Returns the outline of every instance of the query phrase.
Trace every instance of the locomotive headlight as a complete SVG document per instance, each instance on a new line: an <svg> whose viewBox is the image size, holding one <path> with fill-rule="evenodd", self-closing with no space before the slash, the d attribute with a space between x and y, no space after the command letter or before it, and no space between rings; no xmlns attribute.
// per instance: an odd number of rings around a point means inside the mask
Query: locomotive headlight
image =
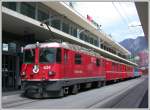
<svg viewBox="0 0 150 110"><path fill-rule="evenodd" d="M55 72L51 71L50 72L49 70L48 75L50 75L50 76L55 74Z"/></svg>
<svg viewBox="0 0 150 110"><path fill-rule="evenodd" d="M22 72L22 76L25 76L27 74L24 72Z"/></svg>
<svg viewBox="0 0 150 110"><path fill-rule="evenodd" d="M39 71L39 66L38 65L34 65L33 70L32 69L33 73L38 73Z"/></svg>

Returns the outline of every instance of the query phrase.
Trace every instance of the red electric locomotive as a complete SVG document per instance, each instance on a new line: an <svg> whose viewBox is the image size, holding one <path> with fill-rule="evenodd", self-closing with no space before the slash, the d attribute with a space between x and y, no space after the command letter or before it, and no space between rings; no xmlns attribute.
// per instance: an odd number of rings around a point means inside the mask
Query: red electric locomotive
<svg viewBox="0 0 150 110"><path fill-rule="evenodd" d="M136 75L134 71L134 67L133 66L122 63L106 58L103 57L99 54L95 52L85 48L79 46L66 43L38 43L34 44L30 44L24 47L23 50L24 55L23 60L24 58L21 71L22 86L24 90L24 94L27 96L36 98L53 97L61 97L69 93L76 94L80 88L89 88L93 86L96 87L104 86L106 81L116 81L123 80L125 79L134 77Z"/></svg>

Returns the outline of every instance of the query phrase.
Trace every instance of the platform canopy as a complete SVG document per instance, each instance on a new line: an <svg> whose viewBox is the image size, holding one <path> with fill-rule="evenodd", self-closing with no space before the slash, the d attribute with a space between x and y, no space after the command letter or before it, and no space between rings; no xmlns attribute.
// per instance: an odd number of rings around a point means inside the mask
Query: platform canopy
<svg viewBox="0 0 150 110"><path fill-rule="evenodd" d="M50 32L46 25L42 26L40 24L42 23L34 19L28 17L16 12L11 10L4 7L2 7L2 21L3 31L13 32L13 33L22 36L20 37L24 37L24 35L26 32L29 33L33 33L35 35L35 39L38 41L46 41L53 38L54 39L58 38L66 42L67 42L79 45L93 50L99 53L103 56L119 61L127 64L136 66L138 65L134 63L118 56L111 53L93 45L86 42L70 35L65 33L50 26L51 30ZM53 36L52 34L53 32Z"/></svg>
<svg viewBox="0 0 150 110"><path fill-rule="evenodd" d="M148 2L144 2L140 1L141 2L135 2L135 5L139 16L142 27L146 38L148 39L148 34L149 36L148 31L148 22L149 24L148 19Z"/></svg>

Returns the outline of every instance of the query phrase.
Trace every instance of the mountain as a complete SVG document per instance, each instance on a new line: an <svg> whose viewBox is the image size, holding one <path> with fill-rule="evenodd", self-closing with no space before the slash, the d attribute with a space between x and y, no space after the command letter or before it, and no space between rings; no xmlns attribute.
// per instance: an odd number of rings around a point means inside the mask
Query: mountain
<svg viewBox="0 0 150 110"><path fill-rule="evenodd" d="M135 39L130 39L132 38L126 39L120 42L121 45L123 46L133 54L134 54L134 55L143 50L148 48L148 42L145 38L144 36L140 36Z"/></svg>
<svg viewBox="0 0 150 110"><path fill-rule="evenodd" d="M135 56L138 58L140 59L138 60L137 61L137 65L138 63L139 67L148 67L148 54L149 56L148 47L148 41L146 41L145 37L141 36L140 36L135 39L131 39L131 38L123 40L123 41L119 43L126 48L128 50Z"/></svg>

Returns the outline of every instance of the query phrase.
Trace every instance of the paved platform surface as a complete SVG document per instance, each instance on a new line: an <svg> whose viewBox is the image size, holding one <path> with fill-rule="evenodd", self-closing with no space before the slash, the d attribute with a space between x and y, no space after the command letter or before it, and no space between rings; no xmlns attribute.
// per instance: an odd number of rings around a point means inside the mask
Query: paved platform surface
<svg viewBox="0 0 150 110"><path fill-rule="evenodd" d="M2 96L5 97L3 96L8 96L20 94L24 91L19 90L15 90L13 91L2 92Z"/></svg>
<svg viewBox="0 0 150 110"><path fill-rule="evenodd" d="M48 99L31 99L24 97L21 96L21 91L19 91L13 94L11 94L5 95L3 93L2 102L2 107L5 108L15 108L24 109L28 108L33 109L52 109L50 108L56 109L61 108L65 109L72 108L140 108L147 108L146 102L148 104L147 96L148 90L148 76L143 76L138 78L125 81L109 85L100 88L88 90L88 91L81 92L75 95L70 95L62 98Z"/></svg>
<svg viewBox="0 0 150 110"><path fill-rule="evenodd" d="M141 102L139 108L148 108L148 90L147 90L144 96L142 101Z"/></svg>

